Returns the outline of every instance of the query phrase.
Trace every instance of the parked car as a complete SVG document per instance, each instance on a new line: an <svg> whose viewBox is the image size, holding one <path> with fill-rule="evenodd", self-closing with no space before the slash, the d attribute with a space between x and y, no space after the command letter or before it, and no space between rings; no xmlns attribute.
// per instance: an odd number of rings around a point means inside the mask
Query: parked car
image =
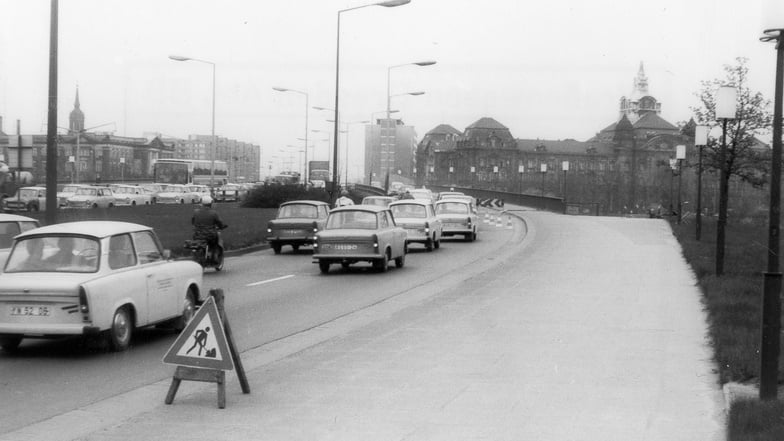
<svg viewBox="0 0 784 441"><path fill-rule="evenodd" d="M187 203L199 203L202 197L189 190L187 186L180 184L163 184L162 191L158 193L157 199L157 203L166 204L177 203L182 204Z"/></svg>
<svg viewBox="0 0 784 441"><path fill-rule="evenodd" d="M199 198L197 202L201 202L201 198L205 196L211 196L211 192L210 187L206 185L201 185L193 184L188 186L188 189L193 193L197 194Z"/></svg>
<svg viewBox="0 0 784 441"><path fill-rule="evenodd" d="M397 200L397 198L389 196L367 196L362 199L361 204L366 205L375 205L384 207L389 206L389 204Z"/></svg>
<svg viewBox="0 0 784 441"><path fill-rule="evenodd" d="M440 248L440 244L442 235L442 222L436 215L434 205L424 200L409 199L391 203L389 207L395 218L395 222L406 230L407 234L407 244L416 243L420 243L424 245L427 251Z"/></svg>
<svg viewBox="0 0 784 441"><path fill-rule="evenodd" d="M78 189L74 195L67 200L67 208L112 208L115 204L115 195L109 187L86 186Z"/></svg>
<svg viewBox="0 0 784 441"><path fill-rule="evenodd" d="M352 264L363 261L372 263L374 269L382 272L386 271L390 260L394 260L397 267L403 268L407 251L406 242L407 232L395 223L394 217L389 208L367 205L351 205L332 209L328 217L325 229L317 233L314 245L313 262L318 263L321 273L327 273L331 264L338 263L345 269Z"/></svg>
<svg viewBox="0 0 784 441"><path fill-rule="evenodd" d="M205 300L206 292L202 288L203 269L197 263L187 260L169 261L169 250L163 250L152 228L137 224L109 221L85 221L49 225L17 235L1 276L0 297L0 345L6 351L14 351L25 337L45 338L104 335L112 350L124 350L130 346L134 329L158 323L170 322L178 329L182 329L192 317L197 306Z"/></svg>
<svg viewBox="0 0 784 441"><path fill-rule="evenodd" d="M435 210L437 217L443 222L443 229L442 233L443 237L458 235L463 235L465 240L470 242L476 240L478 227L478 215L475 207L473 203L464 200L454 199L445 199L435 203Z"/></svg>
<svg viewBox="0 0 784 441"><path fill-rule="evenodd" d="M160 192L164 191L164 184L159 184L153 183L151 184L142 184L141 187L145 189L149 193L151 197L151 203L156 205L158 197Z"/></svg>
<svg viewBox="0 0 784 441"><path fill-rule="evenodd" d="M67 207L67 200L74 195L79 188L86 187L90 186L86 184L67 184L59 191L57 193L58 207Z"/></svg>
<svg viewBox="0 0 784 441"><path fill-rule="evenodd" d="M14 196L3 199L3 208L7 211L34 211L45 210L46 204L46 188L41 186L20 187Z"/></svg>
<svg viewBox="0 0 784 441"><path fill-rule="evenodd" d="M247 189L238 184L228 183L215 189L214 194L214 200L221 202L234 202L242 200L248 193Z"/></svg>
<svg viewBox="0 0 784 441"><path fill-rule="evenodd" d="M152 203L151 195L143 188L139 186L125 185L117 185L113 187L115 199L115 205L120 206L125 206L148 205Z"/></svg>
<svg viewBox="0 0 784 441"><path fill-rule="evenodd" d="M303 200L301 201L292 201L281 204L275 219L269 221L267 225L267 235L266 239L272 248L275 254L280 254L283 245L290 245L296 253L300 246L312 246L316 233L324 229L329 210L329 204L321 201Z"/></svg>
<svg viewBox="0 0 784 441"><path fill-rule="evenodd" d="M13 238L19 234L38 227L39 223L36 219L12 214L4 214L0 213L0 271L1 273L9 252L13 243Z"/></svg>

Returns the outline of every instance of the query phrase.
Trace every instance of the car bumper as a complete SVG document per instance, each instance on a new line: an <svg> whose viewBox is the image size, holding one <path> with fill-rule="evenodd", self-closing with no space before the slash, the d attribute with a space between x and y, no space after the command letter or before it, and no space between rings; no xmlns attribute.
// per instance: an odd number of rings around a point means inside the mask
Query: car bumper
<svg viewBox="0 0 784 441"><path fill-rule="evenodd" d="M20 324L8 323L0 325L0 335L12 335L39 336L43 337L48 336L88 335L95 335L100 333L101 331L98 327L80 324L50 324L46 325L40 324L34 325L19 323Z"/></svg>

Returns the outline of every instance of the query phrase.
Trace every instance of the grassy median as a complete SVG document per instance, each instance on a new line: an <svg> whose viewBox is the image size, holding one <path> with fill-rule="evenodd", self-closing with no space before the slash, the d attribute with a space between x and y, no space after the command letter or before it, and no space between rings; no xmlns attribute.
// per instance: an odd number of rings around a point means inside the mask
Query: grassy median
<svg viewBox="0 0 784 441"><path fill-rule="evenodd" d="M761 301L763 286L762 272L767 269L767 218L730 219L727 226L724 268L726 273L720 277L715 276L716 221L712 218L703 219L702 241L697 241L695 237L696 226L693 218L679 225L673 224L673 230L683 249L684 256L691 265L699 281L703 294L703 301L708 315L709 329L721 383L735 382L746 383L758 383L761 318ZM728 417L728 441L784 441L784 401L780 400L765 402L754 400L738 401L732 404ZM779 384L784 377L784 348L780 351L779 366Z"/></svg>
<svg viewBox="0 0 784 441"><path fill-rule="evenodd" d="M192 237L191 216L199 205L157 204L141 206L86 209L62 209L57 212L57 223L85 220L111 220L137 223L154 228L164 247L171 250L174 256L183 255L183 242ZM222 203L213 205L223 220L230 227L222 232L225 247L229 250L265 243L265 237L267 221L275 217L277 209L263 208L242 208L239 203ZM39 220L45 224L45 213L19 213Z"/></svg>

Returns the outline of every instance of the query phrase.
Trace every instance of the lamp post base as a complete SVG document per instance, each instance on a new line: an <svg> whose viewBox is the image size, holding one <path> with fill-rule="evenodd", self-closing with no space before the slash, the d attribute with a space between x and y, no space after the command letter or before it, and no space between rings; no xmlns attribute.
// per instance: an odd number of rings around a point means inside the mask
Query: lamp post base
<svg viewBox="0 0 784 441"><path fill-rule="evenodd" d="M759 399L764 400L777 399L778 377L778 365L781 325L780 321L781 311L781 303L779 298L782 284L782 272L764 272L764 286L762 302L762 320L760 358L760 380Z"/></svg>

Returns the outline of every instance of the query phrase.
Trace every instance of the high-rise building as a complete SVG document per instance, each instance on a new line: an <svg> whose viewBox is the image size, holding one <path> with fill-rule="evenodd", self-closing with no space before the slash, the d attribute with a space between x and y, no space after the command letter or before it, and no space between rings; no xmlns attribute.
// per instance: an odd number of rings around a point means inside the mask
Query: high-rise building
<svg viewBox="0 0 784 441"><path fill-rule="evenodd" d="M416 157L416 133L414 127L405 125L401 119L381 118L366 126L365 137L365 172L368 184L375 182L385 185L387 175L393 182L396 175L406 181L413 181Z"/></svg>

